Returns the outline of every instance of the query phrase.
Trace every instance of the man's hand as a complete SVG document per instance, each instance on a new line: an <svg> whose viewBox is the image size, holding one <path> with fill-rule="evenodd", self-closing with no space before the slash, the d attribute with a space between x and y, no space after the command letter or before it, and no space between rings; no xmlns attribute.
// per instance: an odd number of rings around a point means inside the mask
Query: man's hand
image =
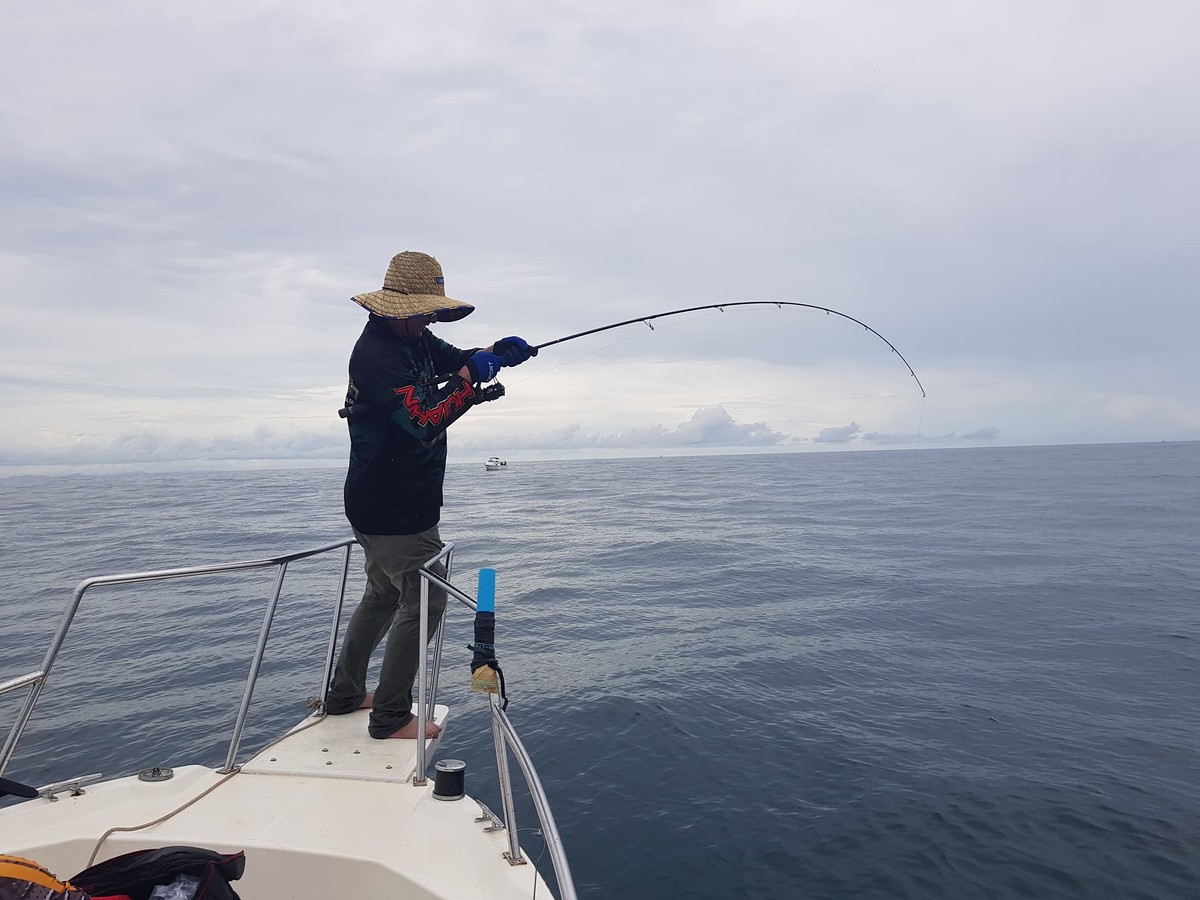
<svg viewBox="0 0 1200 900"><path fill-rule="evenodd" d="M502 358L504 365L510 367L517 366L538 353L537 349L531 346L522 338L515 336L511 336L500 339L492 347L494 353Z"/></svg>
<svg viewBox="0 0 1200 900"><path fill-rule="evenodd" d="M505 364L501 356L487 350L478 350L472 356L464 368L468 370L469 374L468 380L474 383L482 383L490 381L495 378L501 368Z"/></svg>

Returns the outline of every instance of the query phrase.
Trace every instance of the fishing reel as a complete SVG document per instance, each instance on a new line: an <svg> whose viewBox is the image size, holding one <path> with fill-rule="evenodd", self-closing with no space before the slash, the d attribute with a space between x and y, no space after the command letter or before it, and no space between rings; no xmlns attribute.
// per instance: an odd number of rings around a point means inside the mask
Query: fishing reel
<svg viewBox="0 0 1200 900"><path fill-rule="evenodd" d="M476 402L479 403L493 401L499 399L505 395L505 388L500 382L496 382L489 385L478 388L476 392Z"/></svg>

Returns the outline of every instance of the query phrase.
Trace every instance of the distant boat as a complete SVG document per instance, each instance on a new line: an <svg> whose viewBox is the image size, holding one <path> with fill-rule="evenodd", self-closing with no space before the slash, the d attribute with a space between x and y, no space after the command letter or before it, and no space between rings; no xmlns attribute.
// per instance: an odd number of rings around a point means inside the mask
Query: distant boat
<svg viewBox="0 0 1200 900"><path fill-rule="evenodd" d="M500 471L506 469L507 465L507 462L499 457L493 456L486 461L484 465L486 471Z"/></svg>

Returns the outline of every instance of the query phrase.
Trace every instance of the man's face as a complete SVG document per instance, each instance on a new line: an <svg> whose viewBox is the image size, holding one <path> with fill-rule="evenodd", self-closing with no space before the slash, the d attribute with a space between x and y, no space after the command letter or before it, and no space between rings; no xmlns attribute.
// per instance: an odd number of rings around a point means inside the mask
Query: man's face
<svg viewBox="0 0 1200 900"><path fill-rule="evenodd" d="M436 320L436 314L430 314L398 319L389 319L389 323L392 329L398 336L406 338L417 338L427 326Z"/></svg>

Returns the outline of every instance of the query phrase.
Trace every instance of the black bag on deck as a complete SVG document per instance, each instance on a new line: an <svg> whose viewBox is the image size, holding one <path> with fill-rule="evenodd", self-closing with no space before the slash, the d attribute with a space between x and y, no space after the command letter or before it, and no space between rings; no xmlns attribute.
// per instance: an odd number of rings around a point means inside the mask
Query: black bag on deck
<svg viewBox="0 0 1200 900"><path fill-rule="evenodd" d="M199 884L192 900L240 900L230 883L240 878L246 868L244 851L226 855L205 849L185 846L169 847L136 851L101 862L73 876L70 880L74 886L93 895L127 895L133 900L147 900L155 886L169 884L180 874L199 877Z"/></svg>

